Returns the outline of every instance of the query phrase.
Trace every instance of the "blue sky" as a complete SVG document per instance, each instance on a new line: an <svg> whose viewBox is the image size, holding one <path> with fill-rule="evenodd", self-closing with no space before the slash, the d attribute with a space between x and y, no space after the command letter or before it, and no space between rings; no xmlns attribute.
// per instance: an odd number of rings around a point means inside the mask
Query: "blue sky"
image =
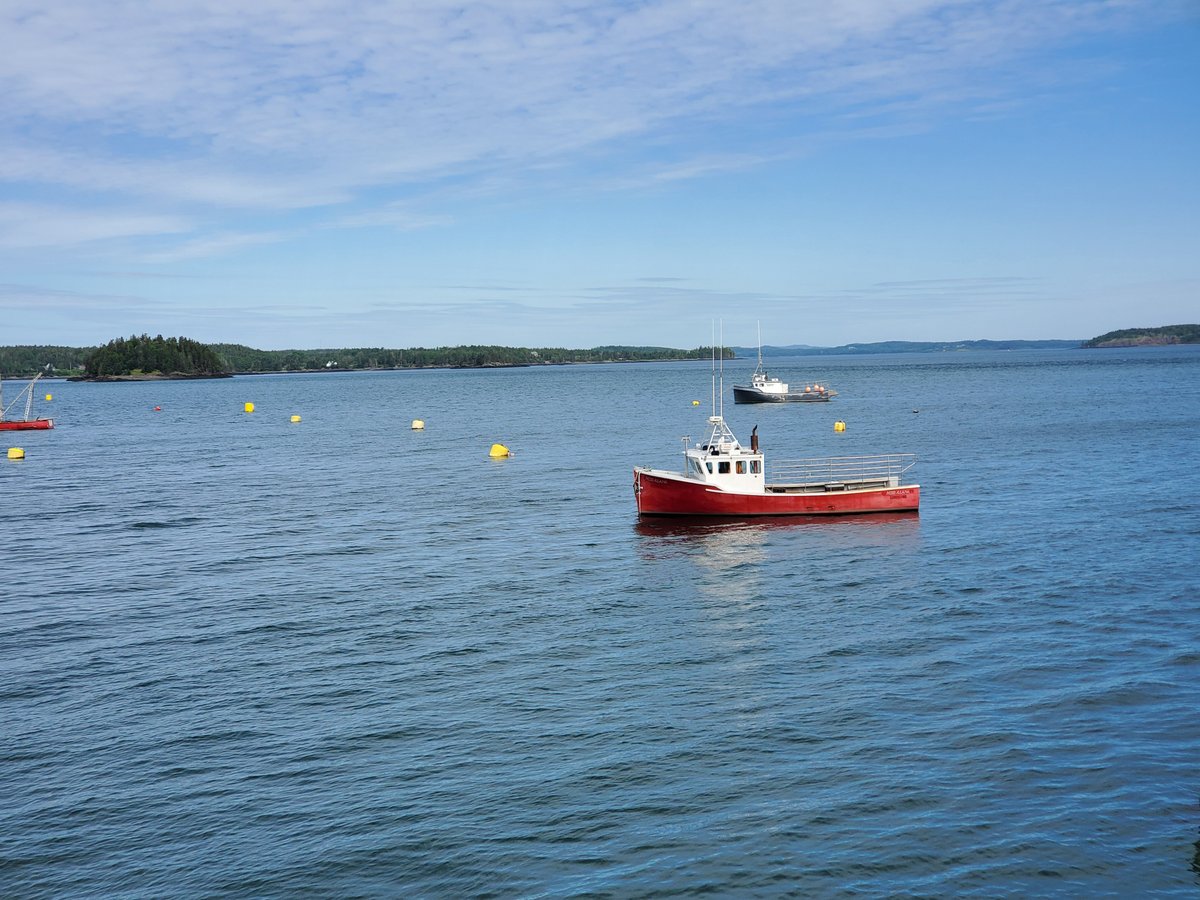
<svg viewBox="0 0 1200 900"><path fill-rule="evenodd" d="M1090 337L1116 328L1200 321L1200 8L1193 2L1057 0L742 0L432 2L157 2L110 4L7 0L0 16L0 344L91 345L142 331L273 349L358 346L706 344L719 318L728 344L753 345L759 321L765 343L831 345L871 341Z"/></svg>

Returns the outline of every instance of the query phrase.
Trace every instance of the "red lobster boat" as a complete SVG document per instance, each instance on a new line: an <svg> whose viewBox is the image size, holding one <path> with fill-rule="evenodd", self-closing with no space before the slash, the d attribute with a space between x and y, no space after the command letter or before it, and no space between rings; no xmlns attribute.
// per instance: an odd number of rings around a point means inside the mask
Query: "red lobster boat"
<svg viewBox="0 0 1200 900"><path fill-rule="evenodd" d="M30 418L32 408L33 392L34 383L42 376L39 372L19 394L8 408L3 405L2 389L0 389L0 431L23 430L42 430L54 428L53 420L48 418ZM8 409L17 404L23 395L26 397L24 419L7 419Z"/></svg>
<svg viewBox="0 0 1200 900"><path fill-rule="evenodd" d="M709 417L710 432L706 441L688 447L689 437L684 438L684 471L676 472L643 467L634 467L634 492L640 516L806 516L918 511L920 486L904 480L917 458L911 454L805 459L772 464L769 482L763 454L758 446L757 425L753 431L749 449L741 445L720 414Z"/></svg>

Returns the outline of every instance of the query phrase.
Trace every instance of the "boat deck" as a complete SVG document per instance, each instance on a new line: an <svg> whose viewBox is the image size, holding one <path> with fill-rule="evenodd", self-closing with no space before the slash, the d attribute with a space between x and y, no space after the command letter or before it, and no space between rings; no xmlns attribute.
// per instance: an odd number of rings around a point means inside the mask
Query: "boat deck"
<svg viewBox="0 0 1200 900"><path fill-rule="evenodd" d="M900 486L902 476L916 464L916 454L888 454L868 456L817 458L785 461L772 464L768 467L766 488L767 493L784 494L824 493L879 489Z"/></svg>

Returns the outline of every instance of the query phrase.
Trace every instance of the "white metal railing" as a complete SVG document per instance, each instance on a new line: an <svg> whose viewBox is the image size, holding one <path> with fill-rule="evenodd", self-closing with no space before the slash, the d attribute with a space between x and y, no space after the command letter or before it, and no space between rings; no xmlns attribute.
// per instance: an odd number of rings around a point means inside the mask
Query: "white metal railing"
<svg viewBox="0 0 1200 900"><path fill-rule="evenodd" d="M767 465L767 481L771 484L791 484L796 485L849 483L897 480L917 463L915 454L904 453L867 456L817 458L772 462Z"/></svg>

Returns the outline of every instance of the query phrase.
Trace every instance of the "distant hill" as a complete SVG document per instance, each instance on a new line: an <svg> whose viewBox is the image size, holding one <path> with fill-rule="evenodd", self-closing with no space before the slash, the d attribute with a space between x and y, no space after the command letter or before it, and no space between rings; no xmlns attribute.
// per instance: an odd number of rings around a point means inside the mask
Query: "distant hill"
<svg viewBox="0 0 1200 900"><path fill-rule="evenodd" d="M1082 347L1083 340L974 340L947 342L921 342L897 341L861 343L831 347L816 347L804 345L762 346L763 356L842 355L898 353L928 353L978 350L1072 349ZM734 347L734 352L740 357L756 357L758 352L758 347Z"/></svg>
<svg viewBox="0 0 1200 900"><path fill-rule="evenodd" d="M1090 349L1097 348L1106 348L1200 343L1200 324L1184 324L1182 325L1164 326L1149 328L1135 328L1113 331L1086 341L1083 346Z"/></svg>

